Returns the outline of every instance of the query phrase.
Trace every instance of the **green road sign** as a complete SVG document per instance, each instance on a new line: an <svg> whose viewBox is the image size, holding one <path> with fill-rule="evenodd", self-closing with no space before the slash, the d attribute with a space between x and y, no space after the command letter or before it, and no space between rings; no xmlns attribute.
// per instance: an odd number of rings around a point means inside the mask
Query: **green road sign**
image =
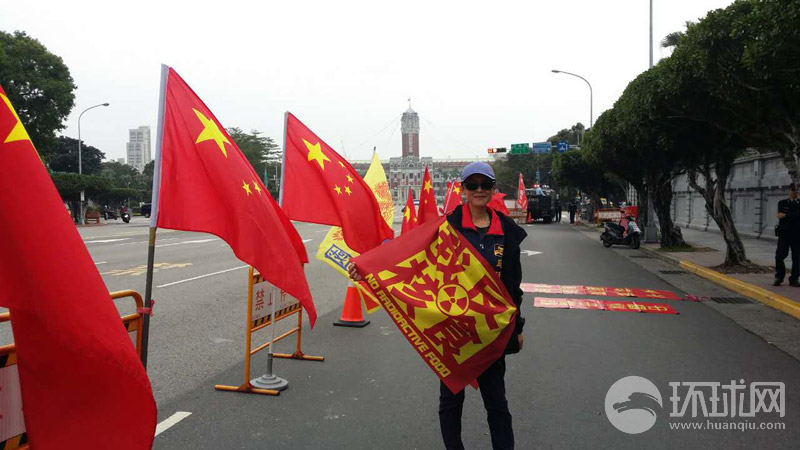
<svg viewBox="0 0 800 450"><path fill-rule="evenodd" d="M511 154L528 154L530 153L530 149L529 144L525 143L520 143L522 144L512 144L511 147Z"/></svg>

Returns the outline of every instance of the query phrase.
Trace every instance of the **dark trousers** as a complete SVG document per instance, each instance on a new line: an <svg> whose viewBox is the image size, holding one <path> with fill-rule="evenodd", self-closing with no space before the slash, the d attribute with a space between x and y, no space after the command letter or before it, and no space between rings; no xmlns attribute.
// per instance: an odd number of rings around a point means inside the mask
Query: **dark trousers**
<svg viewBox="0 0 800 450"><path fill-rule="evenodd" d="M498 450L509 450L514 448L514 440L512 424L512 417L509 411L505 393L504 377L506 366L504 357L502 357L488 368L477 379L487 416L493 449ZM442 435L446 450L463 450L464 448L461 438L461 418L465 394L464 389L455 395L441 382L440 389L439 416Z"/></svg>
<svg viewBox="0 0 800 450"><path fill-rule="evenodd" d="M792 267L789 279L790 282L797 282L800 275L800 240L796 237L789 237L779 236L775 259L775 263L776 271L775 278L782 281L784 279L786 270L785 269L784 259L788 256L790 248L791 250Z"/></svg>
<svg viewBox="0 0 800 450"><path fill-rule="evenodd" d="M570 219L570 223L573 224L574 222L575 213L574 211L570 211L569 214Z"/></svg>

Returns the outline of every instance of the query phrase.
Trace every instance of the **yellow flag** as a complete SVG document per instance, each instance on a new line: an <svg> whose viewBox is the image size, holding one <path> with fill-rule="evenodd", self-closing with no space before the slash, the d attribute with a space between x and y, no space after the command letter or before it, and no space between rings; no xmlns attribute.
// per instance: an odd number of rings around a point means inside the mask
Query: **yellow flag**
<svg viewBox="0 0 800 450"><path fill-rule="evenodd" d="M347 267L351 258L360 255L347 246L343 239L341 227L331 227L317 252L316 257L329 265L342 275L348 278ZM373 192L379 205L383 217L387 224L392 228L395 214L391 193L384 169L376 152L374 152L370 167L365 175L364 180ZM378 309L380 305L375 301L368 301L372 299L365 299L366 308L369 313Z"/></svg>

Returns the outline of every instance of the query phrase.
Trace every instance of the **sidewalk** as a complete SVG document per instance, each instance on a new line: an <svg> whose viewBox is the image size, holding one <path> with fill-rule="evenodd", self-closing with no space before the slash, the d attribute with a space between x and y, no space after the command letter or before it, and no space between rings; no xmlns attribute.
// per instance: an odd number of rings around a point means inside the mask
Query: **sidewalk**
<svg viewBox="0 0 800 450"><path fill-rule="evenodd" d="M643 244L643 248L658 255L669 259L678 264L683 260L705 268L717 266L723 263L725 259L726 246L723 237L718 233L682 228L681 231L686 242L697 249L692 252L660 252L658 244ZM800 288L788 286L788 280L784 280L784 284L776 287L771 285L774 279L774 273L765 274L725 274L730 278L752 285L794 302L795 306L800 307ZM748 238L742 238L746 253L749 260L756 264L774 268L774 258L777 241ZM786 265L791 265L791 259L787 258Z"/></svg>

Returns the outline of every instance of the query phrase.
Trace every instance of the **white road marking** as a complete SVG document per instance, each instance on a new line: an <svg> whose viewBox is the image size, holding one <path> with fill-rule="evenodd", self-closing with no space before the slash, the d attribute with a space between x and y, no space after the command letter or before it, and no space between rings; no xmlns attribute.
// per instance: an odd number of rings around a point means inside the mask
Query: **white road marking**
<svg viewBox="0 0 800 450"><path fill-rule="evenodd" d="M248 265L240 266L216 272L195 277L187 279L165 284L157 286L155 287L161 288L170 286L199 279L211 276L228 272L244 268L249 267Z"/></svg>
<svg viewBox="0 0 800 450"><path fill-rule="evenodd" d="M534 251L526 250L522 249L521 252L525 254L527 256L531 256L541 254L543 253L538 251Z"/></svg>
<svg viewBox="0 0 800 450"><path fill-rule="evenodd" d="M192 414L193 413L187 412L183 412L179 411L174 414L157 425L155 433L155 436L157 436L179 422Z"/></svg>
<svg viewBox="0 0 800 450"><path fill-rule="evenodd" d="M104 261L102 262L95 262L95 265L107 264L105 263L108 263Z"/></svg>
<svg viewBox="0 0 800 450"><path fill-rule="evenodd" d="M213 239L193 240L180 242L176 243L164 244L160 245L156 245L156 248L179 245L205 243L214 241L218 240L215 238Z"/></svg>
<svg viewBox="0 0 800 450"><path fill-rule="evenodd" d="M306 243L313 240L314 239L303 239L303 243Z"/></svg>
<svg viewBox="0 0 800 450"><path fill-rule="evenodd" d="M99 240L87 241L83 242L86 244L93 243L105 243L114 242L132 239L133 238L120 238L118 239L111 239Z"/></svg>

